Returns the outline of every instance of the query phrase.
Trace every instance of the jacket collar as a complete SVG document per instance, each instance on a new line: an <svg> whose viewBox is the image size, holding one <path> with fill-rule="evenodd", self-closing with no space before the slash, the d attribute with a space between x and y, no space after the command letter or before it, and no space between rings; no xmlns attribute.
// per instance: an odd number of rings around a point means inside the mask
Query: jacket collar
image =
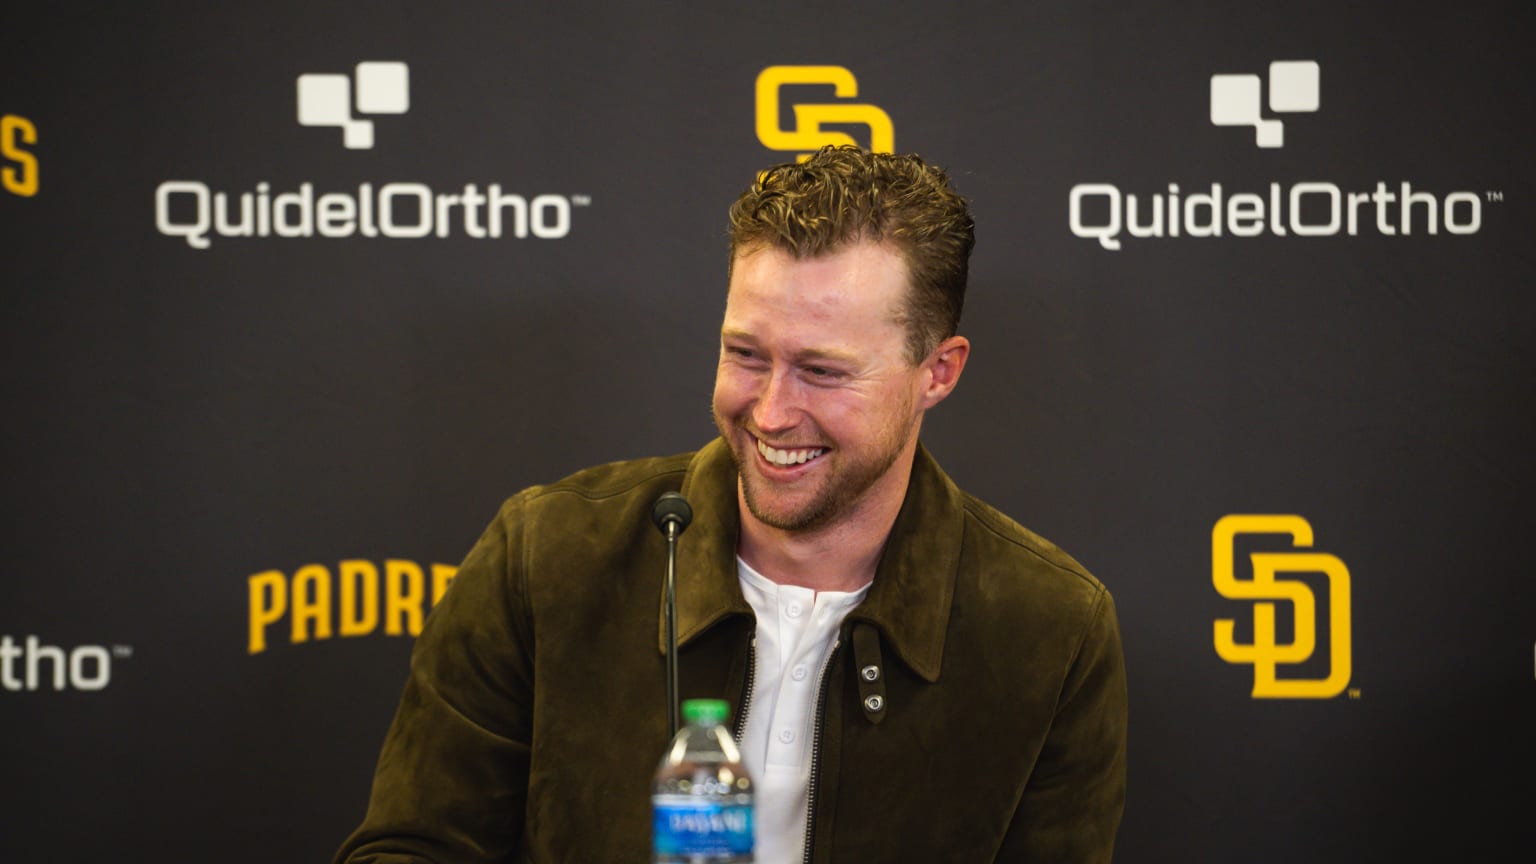
<svg viewBox="0 0 1536 864"><path fill-rule="evenodd" d="M873 584L863 602L849 615L849 621L867 621L878 628L905 663L931 684L939 679L963 533L963 507L959 491L919 442L907 494L884 549ZM739 531L736 470L724 439L716 439L695 454L688 467L680 490L695 511L691 526L678 542L677 588L679 644L683 644L730 615L753 615L737 579L736 553ZM665 651L665 610L663 605L658 629L660 650Z"/></svg>

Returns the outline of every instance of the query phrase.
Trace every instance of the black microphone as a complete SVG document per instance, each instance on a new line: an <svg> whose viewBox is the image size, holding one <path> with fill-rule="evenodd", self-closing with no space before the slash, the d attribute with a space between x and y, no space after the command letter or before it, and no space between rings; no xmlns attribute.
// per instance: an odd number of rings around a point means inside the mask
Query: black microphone
<svg viewBox="0 0 1536 864"><path fill-rule="evenodd" d="M676 543L678 536L690 525L693 515L691 507L681 494L669 491L661 495L653 505L652 520L667 539L667 562L665 578L665 608L667 651L666 657L667 679L667 711L669 719L669 740L676 736L679 726L678 701L676 579Z"/></svg>
<svg viewBox="0 0 1536 864"><path fill-rule="evenodd" d="M693 517L691 506L680 493L669 491L661 495L653 505L652 520L668 539L673 539L688 527ZM669 527L675 525L675 531Z"/></svg>

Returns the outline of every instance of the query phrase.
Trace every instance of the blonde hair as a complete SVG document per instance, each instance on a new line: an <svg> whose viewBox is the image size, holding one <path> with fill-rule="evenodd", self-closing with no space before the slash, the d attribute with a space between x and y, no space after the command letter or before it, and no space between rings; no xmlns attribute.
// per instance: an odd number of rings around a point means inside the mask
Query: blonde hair
<svg viewBox="0 0 1536 864"><path fill-rule="evenodd" d="M969 256L974 245L974 224L965 201L951 187L947 173L916 156L869 153L850 146L824 148L804 162L777 165L761 173L756 182L733 203L729 211L731 261L760 247L778 248L800 259L817 257L861 241L891 244L905 259L910 279L907 301L900 315L908 331L907 345L910 362L917 364L945 339L956 333L963 305Z"/></svg>

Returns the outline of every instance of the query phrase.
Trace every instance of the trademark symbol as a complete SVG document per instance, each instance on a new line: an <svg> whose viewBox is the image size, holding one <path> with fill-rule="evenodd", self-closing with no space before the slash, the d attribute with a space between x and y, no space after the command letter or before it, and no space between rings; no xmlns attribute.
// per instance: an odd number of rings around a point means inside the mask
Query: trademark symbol
<svg viewBox="0 0 1536 864"><path fill-rule="evenodd" d="M1352 700L1357 700L1361 698L1361 690L1358 688L1349 688L1347 692L1348 698Z"/></svg>
<svg viewBox="0 0 1536 864"><path fill-rule="evenodd" d="M572 206L590 206L591 202L591 197L588 195L572 195L570 198Z"/></svg>
<svg viewBox="0 0 1536 864"><path fill-rule="evenodd" d="M124 659L131 658L134 652L133 647L128 645L114 645L112 648L112 657L119 659Z"/></svg>
<svg viewBox="0 0 1536 864"><path fill-rule="evenodd" d="M1491 190L1485 192L1485 197L1488 202L1502 202L1504 199L1504 193L1501 191L1495 191Z"/></svg>

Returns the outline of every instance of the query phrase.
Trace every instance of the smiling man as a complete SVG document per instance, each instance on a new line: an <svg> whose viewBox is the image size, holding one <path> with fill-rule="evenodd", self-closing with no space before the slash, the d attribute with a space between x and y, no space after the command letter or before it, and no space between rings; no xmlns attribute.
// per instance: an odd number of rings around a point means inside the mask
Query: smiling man
<svg viewBox="0 0 1536 864"><path fill-rule="evenodd" d="M923 415L954 391L969 358L969 342L957 332L973 238L972 218L942 171L915 158L828 147L806 162L770 168L732 207L730 274L713 406L721 438L693 454L600 466L510 498L469 556L417 644L409 680L379 764L367 818L338 854L338 861L646 861L649 854L649 779L666 738L661 621L662 547L647 514L664 491L682 491L696 511L678 563L681 693L730 700L745 762L757 785L757 862L999 861L1108 862L1124 801L1126 693L1117 621L1108 592L1071 557L955 486L918 441Z"/></svg>

